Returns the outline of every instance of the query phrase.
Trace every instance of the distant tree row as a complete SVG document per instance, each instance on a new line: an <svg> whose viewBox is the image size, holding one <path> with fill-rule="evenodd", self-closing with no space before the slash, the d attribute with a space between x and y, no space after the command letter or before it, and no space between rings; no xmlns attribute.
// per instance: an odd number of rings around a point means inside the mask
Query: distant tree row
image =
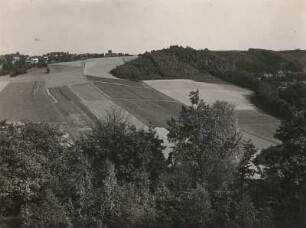
<svg viewBox="0 0 306 228"><path fill-rule="evenodd" d="M9 74L13 77L27 72L27 66L25 65L25 61L27 57L27 56L17 53L15 54L9 54L1 56L0 57L0 75L4 75Z"/></svg>
<svg viewBox="0 0 306 228"><path fill-rule="evenodd" d="M106 54L102 53L93 53L75 54L67 52L49 52L51 53L44 54L43 57L47 57L49 63L60 62L68 62L72 61L83 60L93 58L98 58L107 57L111 54L107 53ZM116 53L112 53L111 51L112 55L110 56L127 56L130 54Z"/></svg>
<svg viewBox="0 0 306 228"><path fill-rule="evenodd" d="M104 54L102 53L100 54L96 53L78 54L74 54L67 52L52 52L44 55L43 56L43 57L47 57L49 63L60 62L68 62L73 61L82 60L90 58L97 58L104 57Z"/></svg>
<svg viewBox="0 0 306 228"><path fill-rule="evenodd" d="M152 127L148 131L138 130L127 122L121 114L111 113L94 128L92 134L82 138L72 145L55 126L31 123L23 125L15 125L3 122L0 125L0 226L13 227L19 226L28 227L137 227L141 226L152 227L175 227L179 226L194 227L204 226L227 227L283 227L305 225L306 175L306 112L299 112L292 119L281 126L276 135L283 143L269 148L257 155L257 151L252 143L243 141L237 127L237 122L234 107L227 103L219 101L210 105L199 99L198 91L190 93L191 106L183 107L179 118L170 120L168 140L174 144L172 152L166 160L162 154L163 146Z"/></svg>

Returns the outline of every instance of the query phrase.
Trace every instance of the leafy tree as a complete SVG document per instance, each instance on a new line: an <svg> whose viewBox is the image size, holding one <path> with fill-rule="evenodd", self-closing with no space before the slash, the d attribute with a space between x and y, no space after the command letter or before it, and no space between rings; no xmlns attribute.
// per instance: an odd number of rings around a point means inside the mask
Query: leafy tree
<svg viewBox="0 0 306 228"><path fill-rule="evenodd" d="M62 155L66 151L65 140L56 128L43 124L35 124L15 125L2 122L0 125L0 217L4 218L4 222L16 225L21 224L31 226L35 224L69 224L69 219L64 206L56 196L56 189L53 184L57 183L55 176L61 176L57 172Z"/></svg>
<svg viewBox="0 0 306 228"><path fill-rule="evenodd" d="M237 129L237 125L234 107L227 103L218 101L212 105L208 105L199 99L198 91L195 92L191 92L190 97L192 104L190 107L183 107L180 116L178 120L172 119L169 123L169 140L176 145L171 155L173 167L180 166L184 163L190 163L190 175L194 181L193 185L196 186L196 182L201 181L205 182L212 187L219 185L223 182L223 178L228 179L220 173L225 173L229 174L234 172L229 171L234 168L236 157L240 155L239 143L241 137Z"/></svg>
<svg viewBox="0 0 306 228"><path fill-rule="evenodd" d="M298 111L305 110L306 110L306 85L302 83L298 83L289 86L283 91L280 93L280 97L282 98L295 107Z"/></svg>
<svg viewBox="0 0 306 228"><path fill-rule="evenodd" d="M261 170L261 175L263 182L262 187L266 193L263 196L268 206L272 208L274 213L274 219L278 222L283 222L294 223L300 220L304 222L305 212L304 202L306 194L306 144L306 111L302 111L297 113L292 119L282 124L275 136L282 141L281 145L271 147L263 151L256 159L257 165Z"/></svg>
<svg viewBox="0 0 306 228"><path fill-rule="evenodd" d="M147 174L153 189L165 167L165 162L162 150L163 150L162 141L158 138L153 129L149 129L149 131L141 130L137 130L134 126L129 124L124 117L120 114L112 112L105 119L100 121L94 128L92 134L80 141L80 147L84 154L90 162L91 167L94 171L96 176L100 178L96 180L103 178L103 170L101 166L107 159L115 165L117 179L119 183L126 182L131 182L140 180L142 175Z"/></svg>
<svg viewBox="0 0 306 228"><path fill-rule="evenodd" d="M172 194L165 203L160 205L170 216L172 221L181 223L197 225L202 224L235 225L233 224L248 225L252 225L257 224L257 212L252 203L252 199L247 191L238 191L236 188L242 186L235 183L239 176L236 170L240 168L241 175L247 176L242 167L247 165L241 160L243 149L241 146L241 135L237 127L237 122L234 107L228 103L218 101L211 105L207 105L204 101L199 99L199 91L190 92L191 107L183 107L179 118L169 121L169 133L168 137L170 142L174 143L173 151L170 157L171 163L169 170L170 176L167 183L169 190ZM196 197L200 202L194 202ZM198 213L193 211L197 207ZM198 197L202 196L201 201Z"/></svg>

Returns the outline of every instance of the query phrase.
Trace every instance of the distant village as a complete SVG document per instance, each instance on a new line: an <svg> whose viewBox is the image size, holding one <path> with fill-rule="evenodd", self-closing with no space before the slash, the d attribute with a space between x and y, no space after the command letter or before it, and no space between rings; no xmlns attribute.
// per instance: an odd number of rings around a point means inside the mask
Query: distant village
<svg viewBox="0 0 306 228"><path fill-rule="evenodd" d="M28 56L25 60L25 64L33 66L38 64L41 62L46 63L63 62L80 60L84 60L90 58L114 57L121 56L129 56L129 54L125 53L118 53L111 51L113 50L108 50L108 52L104 53L94 53L76 54L72 54L68 52L52 52L45 54L41 56ZM13 56L13 64L21 58L20 54L18 53Z"/></svg>
<svg viewBox="0 0 306 228"><path fill-rule="evenodd" d="M38 55L33 56L23 55L18 52L13 54L4 55L0 56L0 64L2 64L8 61L10 61L10 65L15 65L22 60L28 66L35 66L39 64L40 63L44 63L65 62L71 61L82 60L90 58L116 57L119 56L129 56L129 54L125 53L118 53L111 51L113 50L108 50L108 52L104 53L94 53L76 54L72 54L68 52L51 52L40 56Z"/></svg>
<svg viewBox="0 0 306 228"><path fill-rule="evenodd" d="M0 75L12 74L10 76L15 76L19 74L25 73L28 68L35 67L46 67L49 63L63 62L67 62L87 59L92 58L114 57L121 56L130 56L126 53L118 53L111 51L113 50L109 50L105 53L94 53L74 54L67 52L52 52L41 55L30 56L28 55L23 55L18 52L17 53L2 55L0 57Z"/></svg>

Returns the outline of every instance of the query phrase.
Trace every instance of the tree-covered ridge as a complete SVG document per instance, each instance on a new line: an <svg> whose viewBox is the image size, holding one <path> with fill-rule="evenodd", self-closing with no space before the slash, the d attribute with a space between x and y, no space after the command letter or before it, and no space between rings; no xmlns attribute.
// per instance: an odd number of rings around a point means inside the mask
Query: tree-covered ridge
<svg viewBox="0 0 306 228"><path fill-rule="evenodd" d="M176 46L170 48L143 54L139 58L120 66L110 72L116 76L122 78L136 80L165 79L190 79L198 81L211 82L216 82L227 81L236 85L248 88L254 91L254 95L251 99L253 103L265 111L275 116L282 118L290 118L296 110L303 110L300 105L301 101L293 102L292 93L286 92L282 94L283 90L290 90L291 86L296 81L306 81L305 65L306 55L304 51L288 51L280 52L258 49L250 49L247 51L222 51L198 50ZM303 97L298 99L304 99L304 94Z"/></svg>
<svg viewBox="0 0 306 228"><path fill-rule="evenodd" d="M289 72L303 72L303 63L300 61L301 57L297 59L291 52L281 52L259 49L250 49L247 51L223 51L197 50L187 47L172 46L170 48L157 51L147 52L137 59L118 67L111 72L119 77L128 78L132 77L139 80L148 79L163 78L167 79L172 78L187 78L199 76L198 78L205 73L219 74L214 75L218 77L221 72L223 74L238 71L243 71L255 74L258 78L256 74L271 73L275 74L280 71Z"/></svg>
<svg viewBox="0 0 306 228"><path fill-rule="evenodd" d="M164 159L162 142L151 127L148 131L137 129L131 125L118 113L111 113L94 128L92 133L72 145L57 127L41 123L13 124L4 122L0 123L0 226L13 227L19 226L28 227L137 227L141 226L152 227L176 227L180 225L186 227L212 226L223 227L274 227L303 226L305 222L305 200L306 122L306 111L298 112L289 122L284 122L276 134L283 144L266 149L257 156L257 151L251 142L242 141L237 125L234 107L227 103L219 101L210 105L199 99L198 91L190 93L191 106L182 108L179 118L170 120L168 138L174 145L173 150L168 159Z"/></svg>

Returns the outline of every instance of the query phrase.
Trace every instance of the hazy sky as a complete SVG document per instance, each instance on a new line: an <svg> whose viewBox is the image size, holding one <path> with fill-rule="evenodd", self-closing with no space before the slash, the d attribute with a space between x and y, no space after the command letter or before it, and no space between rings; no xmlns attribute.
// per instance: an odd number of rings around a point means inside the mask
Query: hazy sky
<svg viewBox="0 0 306 228"><path fill-rule="evenodd" d="M84 52L104 52L110 49L121 52L138 53L167 47L172 44L178 44L184 46L189 46L199 49L247 49L251 47L264 48L277 50L282 49L293 49L297 48L306 49L306 0L0 0L0 54L9 53L18 51L27 54L40 54L52 51L66 51L79 53Z"/></svg>

